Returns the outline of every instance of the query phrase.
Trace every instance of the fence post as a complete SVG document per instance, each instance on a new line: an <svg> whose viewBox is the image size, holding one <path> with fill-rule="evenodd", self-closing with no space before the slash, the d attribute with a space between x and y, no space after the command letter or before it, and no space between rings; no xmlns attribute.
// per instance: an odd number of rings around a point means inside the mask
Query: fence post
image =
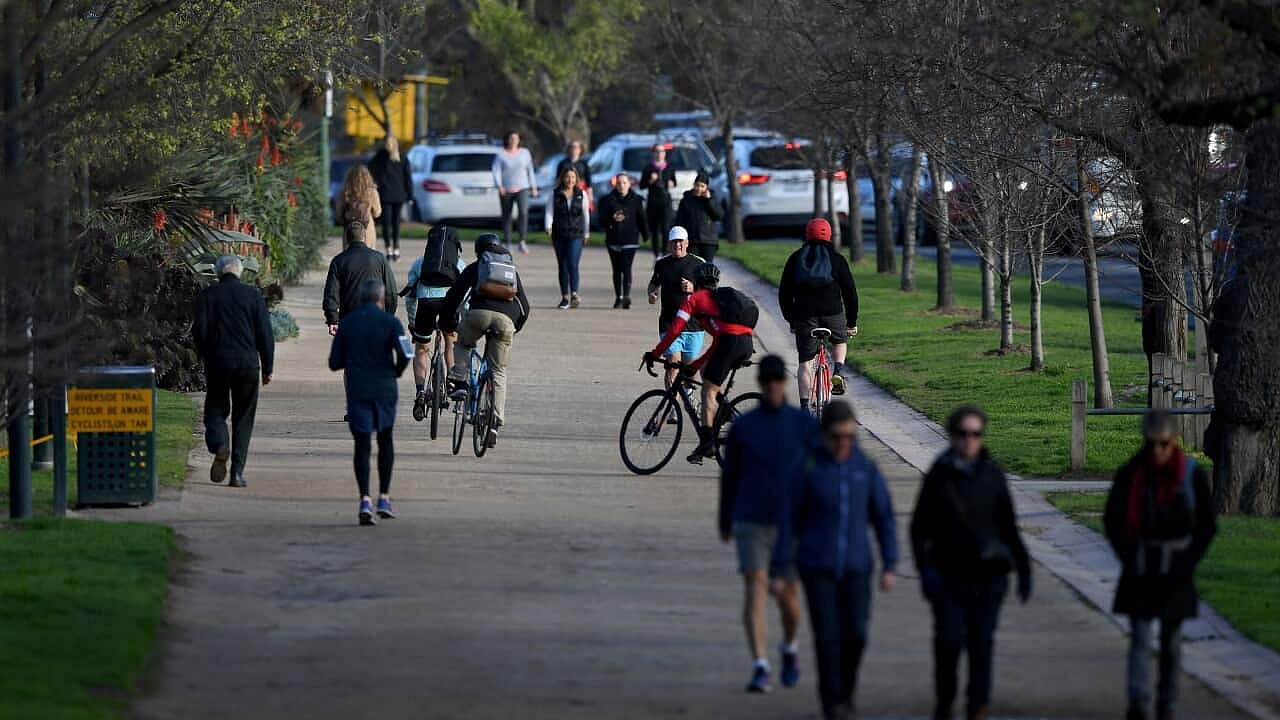
<svg viewBox="0 0 1280 720"><path fill-rule="evenodd" d="M1167 409L1173 409L1176 405L1174 400L1177 389L1177 379L1175 374L1176 360L1172 355L1166 355L1164 359L1164 367L1162 373L1162 382L1164 390L1164 403L1163 407Z"/></svg>
<svg viewBox="0 0 1280 720"><path fill-rule="evenodd" d="M1087 388L1087 380L1077 379L1072 382L1071 426L1070 449L1070 468L1074 471L1082 470L1085 464L1086 448Z"/></svg>
<svg viewBox="0 0 1280 720"><path fill-rule="evenodd" d="M1197 377L1197 408L1207 408L1213 405L1212 400L1213 389L1212 376L1207 373L1199 373ZM1209 422L1209 415L1196 415L1196 434L1199 440L1199 447L1204 450L1205 444L1205 438Z"/></svg>
<svg viewBox="0 0 1280 720"><path fill-rule="evenodd" d="M1180 387L1181 401L1178 405L1179 408L1188 410L1194 408L1197 402L1196 385L1196 374L1194 366L1189 363L1180 363ZM1200 449L1199 440L1196 431L1196 423L1197 417L1193 415L1181 415L1181 431L1184 446L1196 450Z"/></svg>
<svg viewBox="0 0 1280 720"><path fill-rule="evenodd" d="M1156 353L1152 355L1151 364L1151 375L1150 379L1151 389L1150 395L1151 399L1151 406L1154 408L1161 408L1165 407L1164 400L1164 372L1166 355L1163 353Z"/></svg>

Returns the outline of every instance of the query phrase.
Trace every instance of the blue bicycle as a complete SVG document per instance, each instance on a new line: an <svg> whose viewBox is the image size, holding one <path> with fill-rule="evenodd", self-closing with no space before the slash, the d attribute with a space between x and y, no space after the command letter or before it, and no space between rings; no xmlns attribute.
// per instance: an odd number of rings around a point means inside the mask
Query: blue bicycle
<svg viewBox="0 0 1280 720"><path fill-rule="evenodd" d="M470 357L470 370L464 396L460 399L455 399L453 404L454 420L452 453L457 456L460 452L467 425L472 425L473 450L477 458L483 457L488 448L487 441L490 430L495 429L495 389L493 375L485 359L476 349L472 349Z"/></svg>

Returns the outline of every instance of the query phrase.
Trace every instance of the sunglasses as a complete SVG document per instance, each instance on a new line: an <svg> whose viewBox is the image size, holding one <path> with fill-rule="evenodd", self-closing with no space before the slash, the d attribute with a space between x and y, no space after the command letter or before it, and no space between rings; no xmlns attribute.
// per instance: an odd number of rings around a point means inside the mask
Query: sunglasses
<svg viewBox="0 0 1280 720"><path fill-rule="evenodd" d="M984 436L984 430L969 430L961 429L954 432L952 436L959 438L980 438Z"/></svg>

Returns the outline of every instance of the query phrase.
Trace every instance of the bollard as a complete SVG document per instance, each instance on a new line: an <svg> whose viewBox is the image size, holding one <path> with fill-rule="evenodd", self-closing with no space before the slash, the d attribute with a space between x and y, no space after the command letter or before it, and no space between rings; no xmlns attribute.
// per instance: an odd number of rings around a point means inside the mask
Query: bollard
<svg viewBox="0 0 1280 720"><path fill-rule="evenodd" d="M1077 472L1085 467L1086 447L1087 391L1087 380L1077 379L1072 382L1071 426L1070 445L1070 469Z"/></svg>

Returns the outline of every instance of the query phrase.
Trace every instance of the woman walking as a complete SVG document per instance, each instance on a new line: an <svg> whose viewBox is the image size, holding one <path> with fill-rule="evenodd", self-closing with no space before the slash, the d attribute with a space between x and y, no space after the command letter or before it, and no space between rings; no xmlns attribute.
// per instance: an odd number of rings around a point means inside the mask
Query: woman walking
<svg viewBox="0 0 1280 720"><path fill-rule="evenodd" d="M412 181L409 164L401 157L397 138L393 135L388 135L385 140L384 147L380 148L369 164L370 172L375 183L382 211L381 216L383 231L383 239L386 257L391 260L398 260L400 256L400 229L402 208L412 197Z"/></svg>
<svg viewBox="0 0 1280 720"><path fill-rule="evenodd" d="M1016 515L1005 474L984 448L983 439L987 419L983 411L973 406L963 406L953 412L947 423L951 447L937 459L923 481L911 522L910 536L925 598L933 609L934 627L935 720L950 720L957 689L957 668L962 651L968 652L967 720L987 720L991 694L995 629L1011 571L1017 571L1019 599L1026 604L1031 594L1030 561L1016 522Z"/></svg>
<svg viewBox="0 0 1280 720"><path fill-rule="evenodd" d="M675 173L666 160L666 149L663 144L653 145L653 160L644 168L639 185L640 189L646 191L646 217L652 240L652 247L655 259L668 251L665 246L668 233L671 226L672 208L671 193L676 185Z"/></svg>
<svg viewBox="0 0 1280 720"><path fill-rule="evenodd" d="M529 198L539 196L533 160L528 149L520 147L520 136L516 131L510 131L505 135L503 151L495 155L492 170L494 182L499 194L500 210L503 220L503 245L510 247L512 224L512 207L516 208L519 233L519 249L522 254L528 254L527 238Z"/></svg>
<svg viewBox="0 0 1280 720"><path fill-rule="evenodd" d="M861 660L868 641L872 578L876 567L869 534L875 533L880 558L879 586L882 592L890 592L896 584L895 569L898 555L895 517L887 484L876 465L864 454L856 442L856 420L850 404L837 400L828 405L821 418L823 441L792 480L782 502L770 571L774 595L786 592L788 572L793 560L805 590L819 677L819 694L824 720L851 720L854 715L854 697Z"/></svg>
<svg viewBox="0 0 1280 720"><path fill-rule="evenodd" d="M545 222L557 259L559 282L562 299L558 306L559 309L579 308L580 304L579 287L579 265L583 247L589 240L590 217L587 199L579 183L578 172L570 165L564 167L559 174L553 196L546 205Z"/></svg>
<svg viewBox="0 0 1280 720"><path fill-rule="evenodd" d="M377 240L374 220L382 215L382 208L374 180L369 170L365 165L357 163L351 167L346 176L336 204L336 217L344 226L354 222L363 223L365 230L364 242L372 249L377 250Z"/></svg>
<svg viewBox="0 0 1280 720"><path fill-rule="evenodd" d="M632 269L634 258L642 240L647 243L649 235L643 201L637 194L631 191L632 179L624 172L615 176L615 189L600 201L598 214L606 232L606 244L612 268L612 274L615 297L614 309L629 309L631 305Z"/></svg>

